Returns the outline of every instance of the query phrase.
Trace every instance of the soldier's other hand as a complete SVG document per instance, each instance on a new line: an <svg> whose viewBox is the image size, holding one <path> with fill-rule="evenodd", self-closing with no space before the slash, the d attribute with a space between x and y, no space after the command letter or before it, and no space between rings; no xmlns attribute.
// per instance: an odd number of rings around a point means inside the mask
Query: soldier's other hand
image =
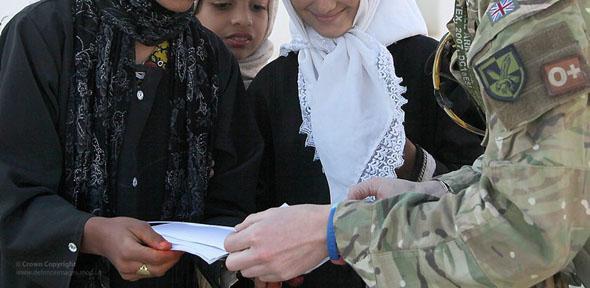
<svg viewBox="0 0 590 288"><path fill-rule="evenodd" d="M351 187L347 196L348 200L362 200L373 196L376 200L380 200L389 198L409 192L420 193L430 195L439 198L445 195L448 191L445 185L441 182L437 180L433 180L421 182L414 182L402 179L382 178L373 178Z"/></svg>
<svg viewBox="0 0 590 288"><path fill-rule="evenodd" d="M240 271L244 277L255 278L265 282L276 282L289 280L305 273L317 265L328 256L326 244L326 229L330 209L330 205L298 205L289 207L275 208L251 215L242 223L235 227L236 233L230 234L225 241L225 248L230 254L226 261L226 267L231 271Z"/></svg>
<svg viewBox="0 0 590 288"><path fill-rule="evenodd" d="M362 200L370 197L374 197L378 200L389 198L403 193L409 191L414 190L416 186L416 182L407 181L407 180L387 178L373 178L355 185L350 188L347 196L348 200Z"/></svg>

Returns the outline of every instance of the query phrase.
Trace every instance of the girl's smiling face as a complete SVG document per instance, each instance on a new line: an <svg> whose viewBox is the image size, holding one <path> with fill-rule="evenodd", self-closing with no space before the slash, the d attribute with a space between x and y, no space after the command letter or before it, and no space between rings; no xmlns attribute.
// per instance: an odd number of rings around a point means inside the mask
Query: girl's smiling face
<svg viewBox="0 0 590 288"><path fill-rule="evenodd" d="M335 38L342 35L351 29L360 5L360 0L291 0L293 7L304 23L310 26L322 36L330 38Z"/></svg>

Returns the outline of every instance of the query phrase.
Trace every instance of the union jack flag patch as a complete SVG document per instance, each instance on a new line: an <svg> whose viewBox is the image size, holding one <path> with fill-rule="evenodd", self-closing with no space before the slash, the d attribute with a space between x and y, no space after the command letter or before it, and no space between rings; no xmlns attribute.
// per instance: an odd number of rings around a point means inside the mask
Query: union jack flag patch
<svg viewBox="0 0 590 288"><path fill-rule="evenodd" d="M488 12L487 13L492 23L496 23L519 8L517 1L519 0L497 0L492 2L488 8Z"/></svg>

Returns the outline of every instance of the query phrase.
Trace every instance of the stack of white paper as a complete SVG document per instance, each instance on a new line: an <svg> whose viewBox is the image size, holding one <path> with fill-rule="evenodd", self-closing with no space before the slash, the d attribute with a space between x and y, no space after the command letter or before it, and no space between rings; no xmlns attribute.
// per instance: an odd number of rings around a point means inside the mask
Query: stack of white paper
<svg viewBox="0 0 590 288"><path fill-rule="evenodd" d="M172 244L172 250L187 252L200 257L209 264L210 264L228 255L224 248L224 241L227 236L234 231L233 227L220 226L180 222L156 221L149 224L160 224L152 227L156 233L161 235Z"/></svg>

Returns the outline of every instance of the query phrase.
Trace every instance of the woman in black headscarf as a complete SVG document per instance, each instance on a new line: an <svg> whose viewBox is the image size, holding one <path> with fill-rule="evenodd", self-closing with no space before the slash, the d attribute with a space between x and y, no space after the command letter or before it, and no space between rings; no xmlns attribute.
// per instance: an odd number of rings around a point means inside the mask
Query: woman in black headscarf
<svg viewBox="0 0 590 288"><path fill-rule="evenodd" d="M254 209L256 174L262 147L252 113L252 100L245 96L238 65L221 41L201 26L193 16L193 0L43 0L26 8L7 25L0 41L0 287L196 287L194 259L170 250L171 246L144 221L153 220L171 220L233 225Z"/></svg>

